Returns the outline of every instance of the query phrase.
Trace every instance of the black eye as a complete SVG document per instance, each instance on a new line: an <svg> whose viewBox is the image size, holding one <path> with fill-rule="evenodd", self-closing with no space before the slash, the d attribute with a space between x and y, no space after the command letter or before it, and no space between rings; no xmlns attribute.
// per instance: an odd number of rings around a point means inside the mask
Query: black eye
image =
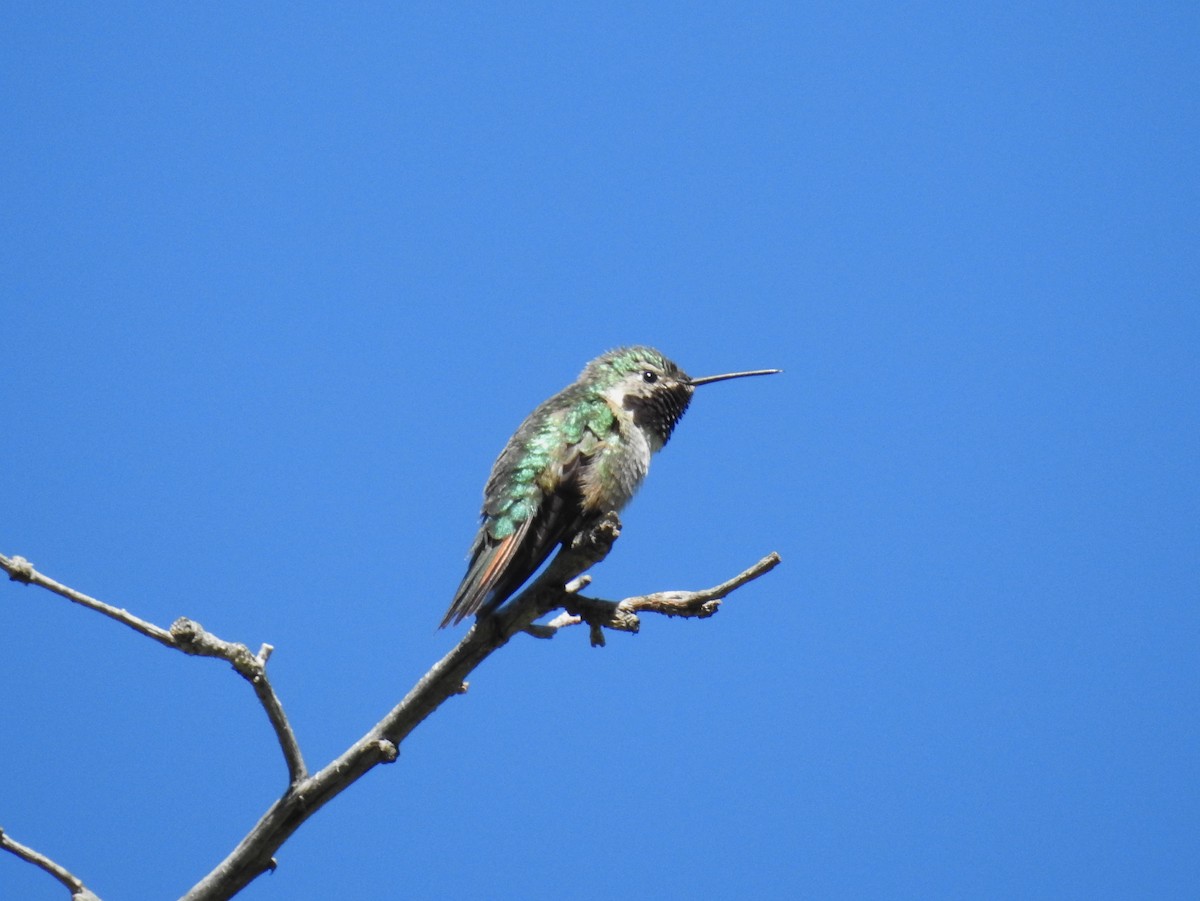
<svg viewBox="0 0 1200 901"><path fill-rule="evenodd" d="M658 374L649 370L647 370L642 372L643 381L647 383L652 383L656 382L658 378Z"/></svg>

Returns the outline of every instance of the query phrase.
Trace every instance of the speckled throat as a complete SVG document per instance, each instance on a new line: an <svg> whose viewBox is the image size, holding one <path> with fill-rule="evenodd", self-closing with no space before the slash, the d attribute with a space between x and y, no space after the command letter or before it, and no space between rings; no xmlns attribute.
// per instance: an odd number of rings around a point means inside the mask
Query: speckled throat
<svg viewBox="0 0 1200 901"><path fill-rule="evenodd" d="M660 387L648 395L626 394L623 399L623 407L632 413L635 425L644 430L653 432L664 446L689 405L693 392L692 385L685 383Z"/></svg>

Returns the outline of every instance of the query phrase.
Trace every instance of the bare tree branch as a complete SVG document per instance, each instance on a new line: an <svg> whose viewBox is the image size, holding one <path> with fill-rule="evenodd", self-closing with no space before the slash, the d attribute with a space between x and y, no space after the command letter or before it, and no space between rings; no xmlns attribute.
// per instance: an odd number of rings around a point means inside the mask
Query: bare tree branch
<svg viewBox="0 0 1200 901"><path fill-rule="evenodd" d="M768 572L781 562L780 554L772 552L732 579L711 588L695 591L667 591L632 597L616 602L576 595L565 603L565 614L546 624L544 628L560 628L586 621L591 629L591 642L593 646L604 646L603 628L636 633L640 628L639 612L652 612L671 617L707 618L715 614L724 598L738 588Z"/></svg>
<svg viewBox="0 0 1200 901"><path fill-rule="evenodd" d="M182 618L176 621L169 631L139 618L123 609L117 608L68 587L38 572L28 560L19 556L10 558L0 555L0 568L7 572L11 580L39 586L124 624L163 645L191 655L215 657L228 661L237 672L251 684L277 736L288 770L290 786L304 778L307 772L293 731L266 674L266 663L273 648L265 643L256 656L246 645L224 641L205 631L198 623Z"/></svg>
<svg viewBox="0 0 1200 901"><path fill-rule="evenodd" d="M20 858L38 867L49 874L70 891L73 901L101 901L96 895L85 887L81 880L66 869L42 854L12 839L0 827L0 849L8 851Z"/></svg>
<svg viewBox="0 0 1200 901"><path fill-rule="evenodd" d="M17 555L11 559L0 555L0 567L8 573L11 580L39 586L74 602L107 616L168 647L173 647L175 644L168 631L139 618L122 609L114 607L68 587L37 572L29 561Z"/></svg>
<svg viewBox="0 0 1200 901"><path fill-rule="evenodd" d="M561 605L566 584L606 555L619 533L619 522L614 514L599 521L593 528L577 537L570 548L563 548L535 582L493 615L478 619L456 647L431 668L389 713L339 757L279 798L229 856L185 895L181 901L222 901L231 897L259 875L274 868L273 854L309 817L378 764L395 761L400 743L447 699L466 692L466 676L486 658L539 617Z"/></svg>
<svg viewBox="0 0 1200 901"><path fill-rule="evenodd" d="M265 645L256 656L245 645L223 642L186 617L176 621L168 632L44 578L21 558L0 558L0 564L14 579L40 585L99 611L187 654L224 658L253 685L277 733L290 772L289 786L230 854L184 896L183 901L223 901L234 896L259 875L275 868L274 854L307 819L376 765L396 761L402 741L448 698L467 692L467 676L484 660L520 632L548 639L561 628L585 622L590 626L592 645L604 645L603 628L636 632L640 624L637 614L651 612L670 616L709 617L730 592L773 569L780 561L778 554L770 554L735 578L707 590L652 593L615 602L584 597L578 593L591 581L582 573L607 556L621 529L615 513L594 521L560 552L532 584L496 612L478 618L460 642L416 683L404 698L352 746L318 772L307 775L296 739L266 678L265 666L272 647ZM534 621L560 607L565 611L543 625Z"/></svg>

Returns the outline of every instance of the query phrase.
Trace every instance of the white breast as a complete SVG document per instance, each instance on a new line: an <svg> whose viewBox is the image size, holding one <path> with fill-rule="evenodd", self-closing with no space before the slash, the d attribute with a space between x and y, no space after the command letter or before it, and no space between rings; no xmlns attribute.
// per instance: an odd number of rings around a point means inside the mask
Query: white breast
<svg viewBox="0 0 1200 901"><path fill-rule="evenodd" d="M584 505L595 510L620 511L635 494L647 474L652 454L654 450L644 432L633 424L632 417L610 400L619 424L619 432L606 439L583 477Z"/></svg>

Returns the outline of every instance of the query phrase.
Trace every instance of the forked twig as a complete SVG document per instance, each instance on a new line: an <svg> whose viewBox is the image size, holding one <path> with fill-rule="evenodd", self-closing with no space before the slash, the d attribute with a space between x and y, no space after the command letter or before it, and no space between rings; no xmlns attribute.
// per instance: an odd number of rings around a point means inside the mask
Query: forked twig
<svg viewBox="0 0 1200 901"><path fill-rule="evenodd" d="M307 774L296 738L266 677L266 663L272 649L265 644L256 655L244 645L222 641L191 620L181 617L167 631L40 575L25 559L0 557L0 566L14 579L45 588L117 620L160 643L192 655L223 658L252 685L275 730L289 770L289 786L224 860L186 894L181 901L220 901L231 898L263 872L275 868L274 852L312 815L376 765L396 761L402 741L448 698L467 692L467 676L491 654L520 632L548 638L564 627L587 622L594 645L604 645L603 628L637 632L640 622L637 614L651 612L669 616L710 617L729 593L776 567L781 558L773 553L732 579L706 590L651 593L615 602L585 597L578 592L591 581L583 573L606 556L620 532L619 519L611 514L593 524L559 552L533 584L494 613L479 618L457 645L425 674L393 709L336 759L317 772ZM535 621L558 608L564 611L543 625Z"/></svg>
<svg viewBox="0 0 1200 901"><path fill-rule="evenodd" d="M272 649L270 645L264 645L257 656L244 644L227 642L204 630L198 623L182 618L177 620L168 631L134 615L62 584L37 571L29 561L19 555L11 558L0 555L0 568L7 572L11 580L36 585L121 623L167 647L173 648L189 655L216 657L228 661L238 673L250 683L266 713L278 739L288 770L290 786L295 784L306 776L306 770L295 735L266 674L266 663Z"/></svg>

